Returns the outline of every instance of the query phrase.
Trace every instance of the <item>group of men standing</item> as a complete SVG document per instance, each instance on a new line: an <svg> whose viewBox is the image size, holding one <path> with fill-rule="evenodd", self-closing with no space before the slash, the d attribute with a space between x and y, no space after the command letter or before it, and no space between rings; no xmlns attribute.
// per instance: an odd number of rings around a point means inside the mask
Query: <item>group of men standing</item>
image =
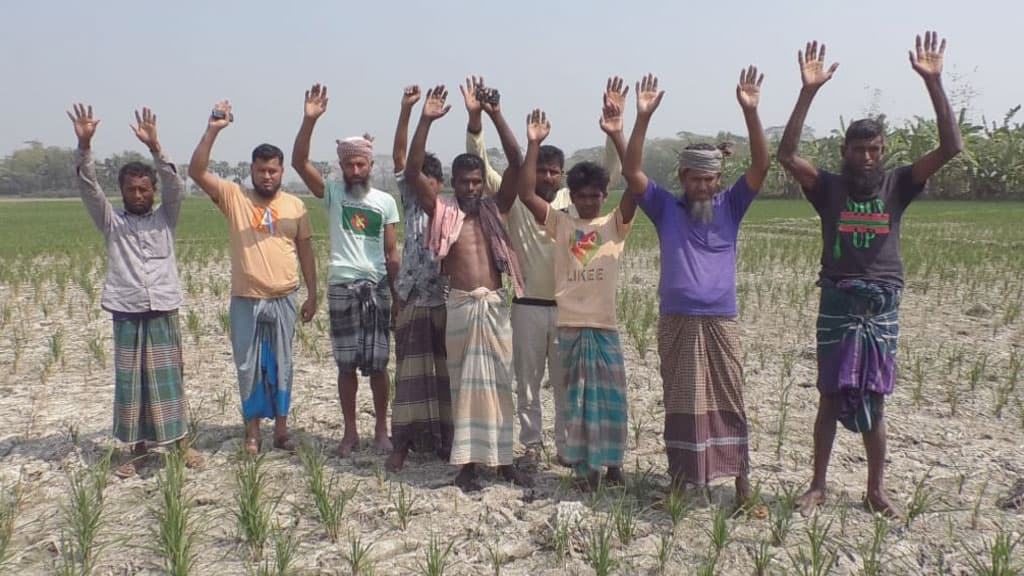
<svg viewBox="0 0 1024 576"><path fill-rule="evenodd" d="M338 390L345 426L338 453L345 457L360 446L356 420L357 371L370 378L375 413L374 448L389 451L388 469L400 471L410 450L434 453L460 467L454 482L466 491L480 489L478 466L495 466L501 479L526 486L544 448L540 392L546 371L554 394L554 448L559 464L575 469L578 488L591 491L601 482L622 483L628 406L624 360L615 316L619 263L637 208L655 224L660 247L658 346L665 406L664 438L673 487L704 486L720 478L734 478L738 503L750 498L750 459L736 299L736 259L740 223L768 175L771 156L758 113L762 76L754 66L742 70L735 92L750 136L751 164L738 180L722 189L720 177L727 148L698 143L680 151L677 192L650 179L641 168L648 124L665 95L652 74L636 83L636 123L627 143L622 118L629 89L618 77L607 82L599 125L607 138L605 163L580 162L565 174L563 151L543 143L552 129L543 110L534 110L527 118L528 145L524 156L501 111L499 93L472 76L460 88L469 117L465 152L451 162L452 195L443 195L443 166L426 148L430 127L449 112L446 87L404 89L392 153L404 217L404 249L397 247L398 206L392 196L369 186L374 157L372 138L356 137L336 141L341 178L326 178L308 159L313 128L328 106L327 87L316 85L306 92L303 118L290 163L328 210L330 251L327 297ZM803 122L814 95L836 70L825 66L825 47L810 42L799 54L803 89L779 147L778 161L799 183L822 220L821 304L817 331L820 404L814 435L814 480L800 503L806 512L825 500L825 475L837 421L864 436L869 466L867 506L894 513L882 484L885 452L884 396L892 393L902 276L898 229L903 211L937 170L962 149L958 128L940 82L945 43L930 31L909 55L914 69L924 79L937 114L941 147L906 167L883 168L884 127L871 119L853 122L844 137L842 175L819 170L796 154ZM155 171L142 163L126 164L118 178L126 208L114 211L97 186L88 147L97 123L90 108L78 105L72 118L79 139L81 195L108 242L109 264L102 305L113 314L116 352L115 436L144 452L145 442L171 442L185 437L178 309L181 299L174 259L174 235L183 183L156 142L156 117L145 109L134 130L153 153L164 188L162 205L154 211ZM292 375L292 340L297 316L306 323L315 315L319 295L308 214L301 200L280 190L284 153L267 143L253 150L251 190L219 178L207 170L214 138L233 120L227 101L216 104L188 172L228 219L232 263L231 340L238 375L247 452L259 452L259 419L274 418L274 447L295 450L287 425ZM499 175L487 159L482 120L485 113L494 125L509 166ZM397 361L390 438L388 434L388 360L393 328ZM620 168L627 187L617 207L603 214L609 181ZM513 424L518 414L523 457L513 462ZM424 104L410 145L406 146L412 110L422 98ZM296 313L300 268L308 297ZM191 465L202 459L190 449Z"/></svg>

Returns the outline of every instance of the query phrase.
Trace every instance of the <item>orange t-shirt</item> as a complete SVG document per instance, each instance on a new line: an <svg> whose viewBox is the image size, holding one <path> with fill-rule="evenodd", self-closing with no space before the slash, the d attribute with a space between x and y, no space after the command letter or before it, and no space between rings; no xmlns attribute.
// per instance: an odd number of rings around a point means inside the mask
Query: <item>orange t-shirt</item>
<svg viewBox="0 0 1024 576"><path fill-rule="evenodd" d="M296 196L280 191L269 201L233 182L221 180L219 208L226 217L229 229L232 272L231 284L232 295L253 298L276 298L288 294L298 286L299 280L296 242L311 238L311 226L305 204Z"/></svg>

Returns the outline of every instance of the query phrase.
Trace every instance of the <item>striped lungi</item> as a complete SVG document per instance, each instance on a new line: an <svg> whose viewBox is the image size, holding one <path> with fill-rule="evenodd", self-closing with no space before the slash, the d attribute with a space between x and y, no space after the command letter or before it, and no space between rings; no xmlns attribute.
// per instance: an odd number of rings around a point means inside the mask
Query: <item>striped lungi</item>
<svg viewBox="0 0 1024 576"><path fill-rule="evenodd" d="M450 462L455 465L474 463L485 465L511 465L513 460L514 386L511 366L512 350L512 334L508 307L504 291L478 288L470 292L454 289L450 291L447 306L446 349L452 397L453 439Z"/></svg>
<svg viewBox="0 0 1024 576"><path fill-rule="evenodd" d="M602 466L617 467L622 465L627 435L627 419L628 409L625 370L618 331L592 328L561 328L558 332L560 358L565 378L555 386L566 386L565 420L567 437L563 457L582 474L601 470Z"/></svg>
<svg viewBox="0 0 1024 576"><path fill-rule="evenodd" d="M391 421L392 441L396 449L407 447L419 452L433 452L445 459L449 459L452 440L452 406L445 347L447 311L444 304L436 306L418 306L411 303L400 308L396 322L395 336L397 369Z"/></svg>
<svg viewBox="0 0 1024 576"><path fill-rule="evenodd" d="M115 377L115 393L113 423L113 434L120 441L132 444L144 441L164 443L183 438L187 433L187 417L183 386L183 360L178 312L174 311L139 314L114 313L113 330Z"/></svg>
<svg viewBox="0 0 1024 576"><path fill-rule="evenodd" d="M859 432L870 431L873 421L881 417L881 396L893 393L896 379L896 359L899 330L898 312L902 291L897 287L857 280L846 280L835 284L823 280L817 325L818 391L823 394L841 394L839 419L847 428Z"/></svg>
<svg viewBox="0 0 1024 576"><path fill-rule="evenodd" d="M658 343L666 415L664 433L670 473L676 480L702 486L720 478L742 476L749 470L748 429L742 394L743 381L738 321L734 318L701 316L662 315L658 325Z"/></svg>
<svg viewBox="0 0 1024 576"><path fill-rule="evenodd" d="M341 372L353 372L358 369L365 375L385 372L388 363L390 351L391 294L388 282L386 278L378 283L367 280L360 280L345 284L332 284L328 286L328 303L332 348L335 361Z"/></svg>

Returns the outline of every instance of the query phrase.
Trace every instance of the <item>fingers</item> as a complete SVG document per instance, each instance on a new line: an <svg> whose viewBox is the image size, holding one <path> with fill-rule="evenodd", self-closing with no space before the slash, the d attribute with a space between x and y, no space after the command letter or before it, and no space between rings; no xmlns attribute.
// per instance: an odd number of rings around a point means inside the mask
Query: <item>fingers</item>
<svg viewBox="0 0 1024 576"><path fill-rule="evenodd" d="M831 65L828 71L828 75L831 79L831 77L835 72L839 66L839 62L836 62Z"/></svg>

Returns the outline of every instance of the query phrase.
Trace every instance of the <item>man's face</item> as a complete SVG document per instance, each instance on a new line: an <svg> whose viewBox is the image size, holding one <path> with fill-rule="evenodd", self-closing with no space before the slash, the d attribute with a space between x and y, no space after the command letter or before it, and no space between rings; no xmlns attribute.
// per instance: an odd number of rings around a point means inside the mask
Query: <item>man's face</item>
<svg viewBox="0 0 1024 576"><path fill-rule="evenodd" d="M720 178L720 173L714 172L709 172L692 169L688 169L679 171L679 176L686 199L691 202L696 201L710 200L718 191Z"/></svg>
<svg viewBox="0 0 1024 576"><path fill-rule="evenodd" d="M581 219L587 220L596 218L600 215L602 207L607 197L606 191L596 186L588 185L570 193L570 198Z"/></svg>
<svg viewBox="0 0 1024 576"><path fill-rule="evenodd" d="M479 169L465 170L454 173L452 177L452 184L456 198L461 209L467 214L473 215L478 213L479 209L479 203L482 197L484 183L482 171Z"/></svg>
<svg viewBox="0 0 1024 576"><path fill-rule="evenodd" d="M842 171L851 188L851 192L856 196L869 196L874 194L881 182L884 171L882 159L884 151L884 139L881 135L874 138L853 140L843 145L842 151L843 159L843 167Z"/></svg>
<svg viewBox="0 0 1024 576"><path fill-rule="evenodd" d="M283 174L283 168L281 162L276 158L268 160L256 159L251 166L251 177L254 190L261 196L265 198L273 198L280 188Z"/></svg>
<svg viewBox="0 0 1024 576"><path fill-rule="evenodd" d="M361 186L364 188L368 187L369 180L373 165L372 161L362 156L350 156L340 162L344 181L347 187L357 187Z"/></svg>
<svg viewBox="0 0 1024 576"><path fill-rule="evenodd" d="M151 209L154 202L155 190L153 183L148 176L135 176L127 175L121 187L121 191L124 205L126 210L132 214L141 215L148 213Z"/></svg>
<svg viewBox="0 0 1024 576"><path fill-rule="evenodd" d="M554 198L556 193L562 186L563 171L561 166L553 162L538 164L536 171L536 194L550 203Z"/></svg>

